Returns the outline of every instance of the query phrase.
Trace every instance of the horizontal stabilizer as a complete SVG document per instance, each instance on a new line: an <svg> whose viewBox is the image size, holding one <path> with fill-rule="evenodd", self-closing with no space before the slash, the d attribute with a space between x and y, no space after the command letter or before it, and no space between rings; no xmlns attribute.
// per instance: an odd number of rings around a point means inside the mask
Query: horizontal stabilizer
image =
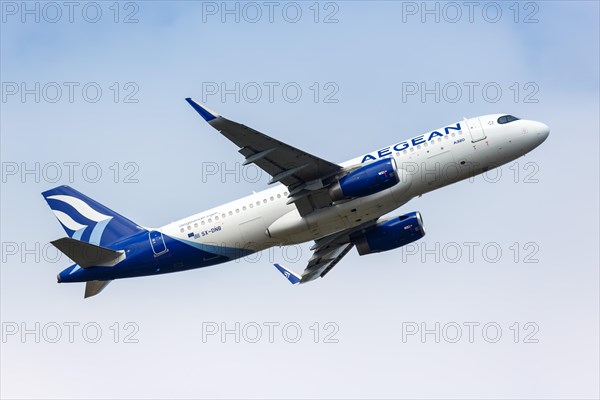
<svg viewBox="0 0 600 400"><path fill-rule="evenodd" d="M277 269L294 285L299 284L301 280L301 276L299 276L292 271L287 269L279 264L274 264Z"/></svg>
<svg viewBox="0 0 600 400"><path fill-rule="evenodd" d="M84 298L86 298L97 295L98 294L111 282L113 282L111 280L105 281L96 280L94 281L90 281L86 282L86 286L85 291Z"/></svg>
<svg viewBox="0 0 600 400"><path fill-rule="evenodd" d="M125 259L125 255L124 251L119 251L113 250L100 246L65 237L51 242L56 247L63 253L81 267L85 268L93 266L104 267L110 267Z"/></svg>

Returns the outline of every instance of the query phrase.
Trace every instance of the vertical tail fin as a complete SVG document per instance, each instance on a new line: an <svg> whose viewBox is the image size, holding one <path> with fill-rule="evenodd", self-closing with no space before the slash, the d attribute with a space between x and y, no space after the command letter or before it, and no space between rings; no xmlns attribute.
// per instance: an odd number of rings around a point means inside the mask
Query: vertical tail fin
<svg viewBox="0 0 600 400"><path fill-rule="evenodd" d="M74 239L103 246L111 244L123 238L146 230L135 223L70 187L65 185L57 187L42 193L48 204L66 232L68 236Z"/></svg>

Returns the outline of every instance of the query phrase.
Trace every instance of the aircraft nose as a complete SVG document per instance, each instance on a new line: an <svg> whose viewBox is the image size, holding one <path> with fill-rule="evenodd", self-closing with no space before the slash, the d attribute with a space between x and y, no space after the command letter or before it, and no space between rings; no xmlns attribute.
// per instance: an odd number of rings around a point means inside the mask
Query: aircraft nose
<svg viewBox="0 0 600 400"><path fill-rule="evenodd" d="M540 143L544 142L548 137L550 132L550 130L549 126L541 122L536 122L536 136L540 139Z"/></svg>

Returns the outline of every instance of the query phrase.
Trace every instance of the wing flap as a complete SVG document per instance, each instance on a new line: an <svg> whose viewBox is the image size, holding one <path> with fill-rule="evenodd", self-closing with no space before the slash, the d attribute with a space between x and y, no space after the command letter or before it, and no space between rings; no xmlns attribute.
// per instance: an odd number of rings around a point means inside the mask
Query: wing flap
<svg viewBox="0 0 600 400"><path fill-rule="evenodd" d="M317 251L311 258L308 265L305 269L301 276L284 267L279 264L274 265L293 285L306 283L316 279L322 277L332 269L355 245L351 243L346 243L333 248L329 248L325 256L320 256Z"/></svg>
<svg viewBox="0 0 600 400"><path fill-rule="evenodd" d="M349 229L318 239L310 249L314 251L302 275L298 275L276 263L276 268L281 272L294 284L300 284L312 281L329 273L354 246L349 237L354 233L372 227L377 221L377 219L373 219L353 228Z"/></svg>

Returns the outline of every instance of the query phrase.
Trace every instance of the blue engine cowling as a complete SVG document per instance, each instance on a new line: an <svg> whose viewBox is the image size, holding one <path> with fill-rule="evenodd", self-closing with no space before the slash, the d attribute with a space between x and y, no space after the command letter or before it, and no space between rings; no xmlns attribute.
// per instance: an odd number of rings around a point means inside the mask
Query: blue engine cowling
<svg viewBox="0 0 600 400"><path fill-rule="evenodd" d="M418 212L412 212L378 224L370 230L356 234L351 237L351 241L355 244L360 255L364 255L374 253L386 251L401 247L420 239L425 235L421 214Z"/></svg>
<svg viewBox="0 0 600 400"><path fill-rule="evenodd" d="M334 184L330 190L331 198L335 201L351 198L361 197L373 194L389 188L397 184L399 180L396 163L393 158L386 158L374 162L359 168L349 173L341 178Z"/></svg>

